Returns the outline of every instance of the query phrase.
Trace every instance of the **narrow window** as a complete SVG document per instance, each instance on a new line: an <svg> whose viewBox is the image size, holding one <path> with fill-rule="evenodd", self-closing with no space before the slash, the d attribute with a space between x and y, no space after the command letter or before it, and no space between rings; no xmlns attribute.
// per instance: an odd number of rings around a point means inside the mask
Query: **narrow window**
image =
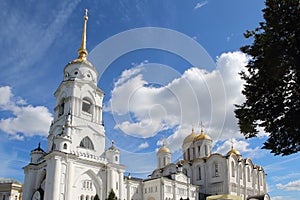
<svg viewBox="0 0 300 200"><path fill-rule="evenodd" d="M64 149L66 150L67 149L67 145L68 144L64 143L63 148Z"/></svg>
<svg viewBox="0 0 300 200"><path fill-rule="evenodd" d="M215 177L219 177L219 168L218 163L215 163L214 166L214 175Z"/></svg>
<svg viewBox="0 0 300 200"><path fill-rule="evenodd" d="M208 147L209 146L205 145L205 155L208 156Z"/></svg>
<svg viewBox="0 0 300 200"><path fill-rule="evenodd" d="M199 166L198 169L198 180L201 180L201 166Z"/></svg>
<svg viewBox="0 0 300 200"><path fill-rule="evenodd" d="M231 165L231 171L232 177L235 177L234 162L232 160Z"/></svg>
<svg viewBox="0 0 300 200"><path fill-rule="evenodd" d="M65 101L66 100L62 99L60 104L59 105L58 117L62 116L64 113L65 105Z"/></svg>
<svg viewBox="0 0 300 200"><path fill-rule="evenodd" d="M244 178L242 177L243 175L242 170L242 166L240 164L239 169L239 173L240 179Z"/></svg>
<svg viewBox="0 0 300 200"><path fill-rule="evenodd" d="M82 111L83 111L90 114L92 113L92 104L87 98L83 98L82 105Z"/></svg>
<svg viewBox="0 0 300 200"><path fill-rule="evenodd" d="M251 168L247 167L247 181L250 182L250 169Z"/></svg>
<svg viewBox="0 0 300 200"><path fill-rule="evenodd" d="M115 160L117 163L118 159L118 156L115 156Z"/></svg>

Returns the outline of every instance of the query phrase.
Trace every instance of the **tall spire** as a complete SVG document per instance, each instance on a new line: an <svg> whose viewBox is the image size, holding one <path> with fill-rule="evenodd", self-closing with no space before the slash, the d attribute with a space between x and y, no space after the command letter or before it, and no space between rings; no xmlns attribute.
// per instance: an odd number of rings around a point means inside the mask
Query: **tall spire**
<svg viewBox="0 0 300 200"><path fill-rule="evenodd" d="M88 51L86 49L86 31L88 16L88 9L85 9L85 16L83 17L84 21L84 23L82 35L81 45L79 50L78 51L78 59L85 60L86 60L87 54L88 56Z"/></svg>

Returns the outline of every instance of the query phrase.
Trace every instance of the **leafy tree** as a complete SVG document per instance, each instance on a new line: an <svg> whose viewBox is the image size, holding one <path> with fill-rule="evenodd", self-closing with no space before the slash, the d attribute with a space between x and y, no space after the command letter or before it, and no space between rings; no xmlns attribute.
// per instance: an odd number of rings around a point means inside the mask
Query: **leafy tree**
<svg viewBox="0 0 300 200"><path fill-rule="evenodd" d="M100 200L100 199L98 195L99 194L96 194L93 200Z"/></svg>
<svg viewBox="0 0 300 200"><path fill-rule="evenodd" d="M242 92L246 98L244 103L236 106L235 114L238 119L241 132L247 138L255 137L258 133L258 127L262 128L271 135L264 144L263 148L268 149L276 155L288 155L300 151L300 54L300 0L265 0L266 7L263 11L265 21L258 24L261 26L253 31L246 31L245 38L253 38L253 44L247 46L241 47L241 51L251 56L251 58L246 67L246 70L240 73L245 82L244 88Z"/></svg>
<svg viewBox="0 0 300 200"><path fill-rule="evenodd" d="M117 200L117 198L112 188L108 196L107 200Z"/></svg>

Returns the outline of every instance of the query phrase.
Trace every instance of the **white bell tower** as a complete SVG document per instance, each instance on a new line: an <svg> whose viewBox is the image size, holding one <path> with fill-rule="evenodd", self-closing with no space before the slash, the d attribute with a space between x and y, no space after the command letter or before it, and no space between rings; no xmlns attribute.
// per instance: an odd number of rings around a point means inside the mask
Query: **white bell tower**
<svg viewBox="0 0 300 200"><path fill-rule="evenodd" d="M55 150L67 153L79 151L79 152L92 151L96 153L94 154L100 155L104 152L105 142L104 126L102 120L102 104L104 93L97 87L98 73L94 66L86 59L88 53L86 49L86 24L88 19L87 14L84 17L84 25L81 45L78 51L78 58L67 64L64 70L64 78L60 85L54 94L56 98L56 105L54 109L54 118L53 123L51 126L48 138L48 152Z"/></svg>

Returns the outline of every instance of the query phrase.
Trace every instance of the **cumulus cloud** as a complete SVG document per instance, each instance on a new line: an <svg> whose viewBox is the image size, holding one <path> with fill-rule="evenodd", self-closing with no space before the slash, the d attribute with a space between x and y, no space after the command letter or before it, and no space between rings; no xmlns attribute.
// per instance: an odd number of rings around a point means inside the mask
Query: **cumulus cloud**
<svg viewBox="0 0 300 200"><path fill-rule="evenodd" d="M19 97L14 97L9 86L3 86L5 87L0 87L0 91L1 95L0 100L0 111L12 112L12 116L5 118L0 119L0 130L10 135L12 137L9 139L23 140L24 136L28 136L39 135L46 136L52 119L52 115L46 107L42 106L37 106L27 105L25 100L24 100Z"/></svg>
<svg viewBox="0 0 300 200"><path fill-rule="evenodd" d="M230 52L221 54L217 59L217 70L209 71L195 67L189 68L181 75L164 84L164 79L162 76L161 81L157 78L168 70L166 66L155 73L147 74L150 70L150 63L146 62L131 69L124 71L114 85L108 105L106 105L106 111L110 111L113 115L116 122L115 128L118 128L127 134L138 137L145 138L151 137L160 132L166 130L172 130L173 134L166 138L166 144L173 152L179 149L183 140L191 131L192 124L194 124L196 130L199 131L198 125L202 120L205 127L205 131L215 140L221 140L240 137L237 125L237 121L234 115L234 104L240 104L243 100L241 93L243 83L238 74L242 68L248 61L248 57L244 54L240 52Z"/></svg>
<svg viewBox="0 0 300 200"><path fill-rule="evenodd" d="M277 188L282 189L280 190L290 191L294 191L292 190L299 191L300 191L300 180L296 180L298 181L292 181L286 184L276 184Z"/></svg>
<svg viewBox="0 0 300 200"><path fill-rule="evenodd" d="M148 148L149 146L148 142L143 142L145 143L141 143L138 147L140 149Z"/></svg>
<svg viewBox="0 0 300 200"><path fill-rule="evenodd" d="M225 141L222 145L217 147L216 152L220 153L224 155L232 148L232 144L233 146L233 148L237 150L245 157L257 158L260 157L264 156L264 153L259 151L261 151L262 150L258 147L253 148L249 147L250 143L246 141L242 140L238 140L234 138L233 139Z"/></svg>
<svg viewBox="0 0 300 200"><path fill-rule="evenodd" d="M195 5L194 9L196 10L201 8L207 4L209 2L207 1L202 1L204 2L199 2Z"/></svg>

